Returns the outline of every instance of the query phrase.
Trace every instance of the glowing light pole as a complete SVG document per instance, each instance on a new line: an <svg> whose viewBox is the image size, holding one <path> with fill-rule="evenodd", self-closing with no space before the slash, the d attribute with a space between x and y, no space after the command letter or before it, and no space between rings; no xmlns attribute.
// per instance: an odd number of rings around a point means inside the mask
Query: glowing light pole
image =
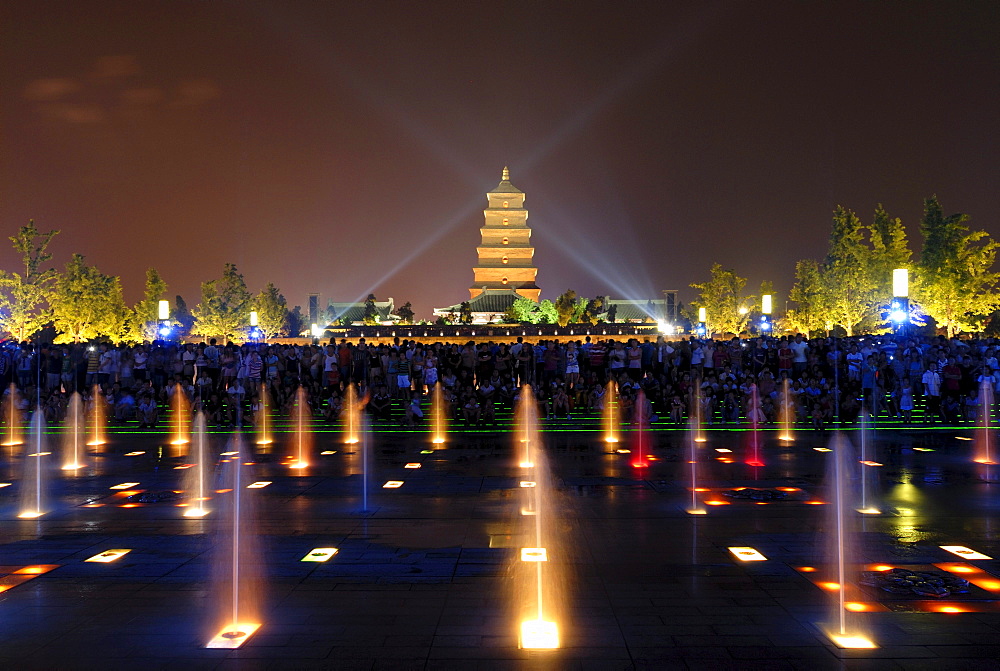
<svg viewBox="0 0 1000 671"><path fill-rule="evenodd" d="M258 311L250 311L249 316L250 330L249 335L252 342L259 342L261 334L259 327Z"/></svg>
<svg viewBox="0 0 1000 671"><path fill-rule="evenodd" d="M704 307L700 307L698 310L698 318L699 324L697 330L698 335L703 336L707 335L706 321L707 323L707 309Z"/></svg>
<svg viewBox="0 0 1000 671"><path fill-rule="evenodd" d="M772 328L771 320L772 308L772 294L763 294L761 298L761 308L760 331L766 334L770 332Z"/></svg>
<svg viewBox="0 0 1000 671"><path fill-rule="evenodd" d="M168 300L158 300L158 320L159 324L158 329L158 333L160 337L165 338L169 336L171 331L170 322L170 305Z"/></svg>
<svg viewBox="0 0 1000 671"><path fill-rule="evenodd" d="M908 276L908 270L905 268L893 269L892 281L893 287L893 298L889 316L898 333L905 334L906 328L909 321Z"/></svg>

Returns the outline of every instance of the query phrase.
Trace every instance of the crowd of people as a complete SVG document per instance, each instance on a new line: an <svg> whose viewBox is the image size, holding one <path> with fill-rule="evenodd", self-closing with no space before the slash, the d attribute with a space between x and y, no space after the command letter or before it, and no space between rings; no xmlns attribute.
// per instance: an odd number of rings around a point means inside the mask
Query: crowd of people
<svg viewBox="0 0 1000 671"><path fill-rule="evenodd" d="M25 416L40 405L48 422L62 420L72 392L80 392L86 403L103 402L110 421L134 422L140 427L156 427L162 410L179 392L214 425L235 427L256 423L267 407L279 413L291 413L301 387L310 412L333 423L340 418L348 385L353 385L374 420L415 425L422 420L428 396L438 382L453 419L476 426L496 424L498 409L510 409L530 384L543 417L566 419L601 413L613 396L626 422L639 415L665 422L684 423L696 411L705 423L776 423L787 410L788 421L823 429L835 421L854 424L864 414L876 422L886 418L913 424L915 409L921 422L975 423L992 404L1000 383L997 339L888 336L808 339L798 335L720 340L692 338L670 341L660 337L594 340L482 343L423 342L395 339L392 343L336 342L321 345L185 343L158 342L131 347L102 344L6 343L0 350L0 379L6 398Z"/></svg>

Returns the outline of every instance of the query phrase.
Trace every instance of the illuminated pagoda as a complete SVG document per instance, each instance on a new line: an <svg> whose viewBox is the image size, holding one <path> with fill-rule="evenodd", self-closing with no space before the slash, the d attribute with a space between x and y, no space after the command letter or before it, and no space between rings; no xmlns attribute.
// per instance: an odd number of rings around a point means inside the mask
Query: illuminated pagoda
<svg viewBox="0 0 1000 671"><path fill-rule="evenodd" d="M524 207L525 194L511 183L508 168L504 167L500 184L487 194L488 206L484 211L485 222L481 230L482 242L478 249L478 265L473 268L474 280L470 290L470 299L474 299L486 290L515 291L519 296L539 301L540 289L535 283L537 272L533 259L534 250L530 243L531 230L527 225L528 212Z"/></svg>

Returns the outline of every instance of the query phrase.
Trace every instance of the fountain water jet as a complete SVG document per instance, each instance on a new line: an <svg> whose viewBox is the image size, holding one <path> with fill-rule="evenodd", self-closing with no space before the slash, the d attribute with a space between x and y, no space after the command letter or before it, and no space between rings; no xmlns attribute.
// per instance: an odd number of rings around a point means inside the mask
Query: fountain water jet
<svg viewBox="0 0 1000 671"><path fill-rule="evenodd" d="M649 432L648 428L650 409L649 404L643 391L639 390L636 395L634 409L635 431L633 443L633 451L636 455L630 464L635 468L645 468L649 466L647 459L649 452Z"/></svg>
<svg viewBox="0 0 1000 671"><path fill-rule="evenodd" d="M603 421L605 437L605 442L611 444L619 443L619 418L618 389L617 384L614 380L610 380L607 384L604 396Z"/></svg>
<svg viewBox="0 0 1000 671"><path fill-rule="evenodd" d="M789 442L794 441L794 426L796 419L795 407L791 397L789 379L788 377L784 377L782 381L781 404L781 432L779 435L779 441Z"/></svg>
<svg viewBox="0 0 1000 671"><path fill-rule="evenodd" d="M63 432L63 459L62 470L74 471L86 467L80 455L85 442L84 429L84 415L80 393L74 392L70 397L67 410L66 421Z"/></svg>
<svg viewBox="0 0 1000 671"><path fill-rule="evenodd" d="M833 528L828 537L832 547L831 555L836 573L836 599L832 604L830 620L820 627L837 646L844 648L872 648L876 647L867 635L866 628L860 612L853 611L847 607L848 582L855 579L855 568L848 562L853 562L857 556L853 548L853 540L856 518L851 513L855 503L851 494L851 480L855 478L857 461L850 441L838 432L830 443L831 453L830 485L833 495L833 504L829 508L830 518L827 523Z"/></svg>
<svg viewBox="0 0 1000 671"><path fill-rule="evenodd" d="M520 489L524 498L521 510L523 533L521 537L534 544L533 547L522 547L517 562L516 572L519 589L516 595L519 620L519 647L523 649L554 649L560 647L559 627L553 614L561 604L564 591L552 575L552 560L565 561L549 520L552 485L546 457L542 448L538 426L537 406L530 386L525 385L522 390L517 409L518 434L523 442L524 456L522 463L525 478Z"/></svg>
<svg viewBox="0 0 1000 671"><path fill-rule="evenodd" d="M46 513L45 488L46 484L45 471L48 461L44 458L51 453L45 450L45 443L43 439L44 427L44 413L37 409L33 414L30 427L31 435L30 447L25 454L21 481L20 506L19 518L31 519L40 517Z"/></svg>
<svg viewBox="0 0 1000 671"><path fill-rule="evenodd" d="M305 389L300 385L297 390L294 411L296 446L296 461L290 465L294 469L306 469L310 463L309 456L312 450L312 434L310 424L312 417L312 412L308 400L308 395Z"/></svg>
<svg viewBox="0 0 1000 671"><path fill-rule="evenodd" d="M246 490L241 473L245 458L245 449L240 435L236 434L231 440L229 450L232 454L224 465L224 476L230 485L231 491L223 512L215 558L216 584L219 589L220 612L218 616L219 632L205 647L211 648L239 648L260 626L260 598L261 594L260 555L255 532L255 521L252 490Z"/></svg>
<svg viewBox="0 0 1000 671"><path fill-rule="evenodd" d="M349 383L345 391L345 395L342 410L344 427L343 432L345 444L357 444L359 441L360 417L360 406L357 394L357 389L353 383Z"/></svg>
<svg viewBox="0 0 1000 671"><path fill-rule="evenodd" d="M860 481L860 507L857 511L863 514L877 515L882 512L874 503L878 487L878 480L877 461L872 459L875 453L874 444L874 432L869 430L867 413L861 413L859 433L861 474Z"/></svg>
<svg viewBox="0 0 1000 671"><path fill-rule="evenodd" d="M171 401L173 434L170 442L172 457L184 457L187 451L186 447L191 441L191 412L189 400L182 386L178 383L174 388Z"/></svg>
<svg viewBox="0 0 1000 671"><path fill-rule="evenodd" d="M447 428L446 420L447 410L443 393L443 388L440 381L434 384L432 400L432 427L433 433L432 444L441 445L446 442Z"/></svg>
<svg viewBox="0 0 1000 671"><path fill-rule="evenodd" d="M992 422L992 408L994 400L994 392L993 387L989 380L985 380L980 383L980 405L977 425L973 462L982 465L982 479L988 482L994 481L997 476L992 467L998 464L994 436L995 429Z"/></svg>
<svg viewBox="0 0 1000 671"><path fill-rule="evenodd" d="M193 448L196 462L193 468L186 469L184 488L188 505L184 513L184 517L203 517L210 512L207 506L208 496L208 478L211 472L208 463L209 453L206 428L206 419L203 412L198 412L194 420L193 433L194 444Z"/></svg>
<svg viewBox="0 0 1000 671"><path fill-rule="evenodd" d="M765 465L762 459L760 440L760 426L764 420L763 413L761 406L758 388L756 383L752 385L747 413L747 419L751 426L750 443L750 455L746 462L748 466L757 467L762 467Z"/></svg>
<svg viewBox="0 0 1000 671"><path fill-rule="evenodd" d="M259 395L259 413L255 418L257 430L257 437L256 444L260 446L270 446L273 442L270 430L269 416L271 411L270 396L266 385L261 385ZM266 452L270 449L265 447L261 452Z"/></svg>
<svg viewBox="0 0 1000 671"><path fill-rule="evenodd" d="M698 453L698 435L700 428L700 423L696 416L689 417L689 429L688 433L689 441L689 460L690 502L689 506L686 510L687 513L693 515L704 515L707 511L699 502L697 492L698 492L697 479Z"/></svg>
<svg viewBox="0 0 1000 671"><path fill-rule="evenodd" d="M22 421L20 405L20 396L16 384L12 383L4 395L2 416L7 425L6 438L2 444L3 446L12 448L23 444L22 431ZM11 451L11 457L15 456L13 448Z"/></svg>
<svg viewBox="0 0 1000 671"><path fill-rule="evenodd" d="M704 428L703 407L701 385L697 383L693 385L694 393L691 412L689 414L689 419L693 420L693 428L694 430L693 441L699 443L708 442L704 432Z"/></svg>
<svg viewBox="0 0 1000 671"><path fill-rule="evenodd" d="M98 447L106 444L106 437L105 400L100 385L95 384L92 389L91 400L91 433L92 437L87 443L88 446Z"/></svg>

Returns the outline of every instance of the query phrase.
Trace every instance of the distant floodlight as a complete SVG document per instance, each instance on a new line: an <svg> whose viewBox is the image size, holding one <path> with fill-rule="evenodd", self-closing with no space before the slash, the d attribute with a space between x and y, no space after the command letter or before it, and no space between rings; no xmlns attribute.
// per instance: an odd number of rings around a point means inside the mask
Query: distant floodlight
<svg viewBox="0 0 1000 671"><path fill-rule="evenodd" d="M166 326L162 326L158 331L160 336L165 337L169 336L171 332L170 328Z"/></svg>
<svg viewBox="0 0 1000 671"><path fill-rule="evenodd" d="M772 294L764 294L761 298L761 310L762 314L766 315L770 315L772 312Z"/></svg>
<svg viewBox="0 0 1000 671"><path fill-rule="evenodd" d="M673 332L673 326L664 320L657 321L659 333L668 334Z"/></svg>
<svg viewBox="0 0 1000 671"><path fill-rule="evenodd" d="M904 268L892 270L893 296L899 298L908 298L908 269Z"/></svg>
<svg viewBox="0 0 1000 671"><path fill-rule="evenodd" d="M311 326L311 333L313 337L321 337L323 332L317 324L313 323Z"/></svg>
<svg viewBox="0 0 1000 671"><path fill-rule="evenodd" d="M158 319L162 321L170 319L169 313L170 309L169 300L160 300L158 303Z"/></svg>
<svg viewBox="0 0 1000 671"><path fill-rule="evenodd" d="M894 301L892 304L889 317L894 322L900 324L906 322L908 318L908 315L900 301Z"/></svg>

